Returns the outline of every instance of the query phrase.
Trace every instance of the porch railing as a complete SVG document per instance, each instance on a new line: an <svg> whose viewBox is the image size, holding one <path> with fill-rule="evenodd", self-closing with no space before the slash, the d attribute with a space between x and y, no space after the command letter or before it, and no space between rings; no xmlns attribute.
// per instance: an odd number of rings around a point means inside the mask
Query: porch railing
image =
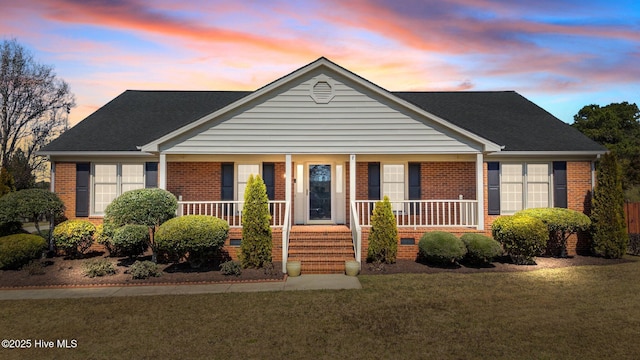
<svg viewBox="0 0 640 360"><path fill-rule="evenodd" d="M291 206L290 202L286 202L282 230L282 269L283 273L286 273L286 265L288 260L288 256L289 236L291 228L291 220L290 216L291 210Z"/></svg>
<svg viewBox="0 0 640 360"><path fill-rule="evenodd" d="M206 215L218 217L227 221L230 227L242 227L242 207L245 201L178 201L177 216L190 215ZM285 207L286 201L282 200L269 201L269 209L271 216L271 227L282 227L285 221Z"/></svg>
<svg viewBox="0 0 640 360"><path fill-rule="evenodd" d="M478 225L478 207L477 200L403 200L401 201L391 201L392 210L395 216L398 227L473 227ZM358 216L358 222L362 227L371 226L371 219L376 200L356 200L354 202Z"/></svg>
<svg viewBox="0 0 640 360"><path fill-rule="evenodd" d="M355 203L351 201L350 214L350 221L352 234L352 238L354 250L355 257L356 261L361 264L361 251L362 231L359 220L358 212Z"/></svg>

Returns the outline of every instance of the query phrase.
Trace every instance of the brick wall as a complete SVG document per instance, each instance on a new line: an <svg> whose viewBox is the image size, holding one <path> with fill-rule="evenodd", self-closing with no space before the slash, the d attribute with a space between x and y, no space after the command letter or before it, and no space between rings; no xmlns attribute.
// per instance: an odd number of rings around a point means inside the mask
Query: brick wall
<svg viewBox="0 0 640 360"><path fill-rule="evenodd" d="M475 162L426 162L421 164L421 198L425 200L445 200L458 199L459 195L463 195L464 199L476 199L476 183Z"/></svg>
<svg viewBox="0 0 640 360"><path fill-rule="evenodd" d="M167 162L167 189L177 197L182 196L182 200L187 201L213 201L220 200L221 194L221 163L217 162Z"/></svg>
<svg viewBox="0 0 640 360"><path fill-rule="evenodd" d="M67 219L75 219L76 189L76 163L67 163L57 162L55 165L55 192L64 203L65 205L65 210L64 214Z"/></svg>

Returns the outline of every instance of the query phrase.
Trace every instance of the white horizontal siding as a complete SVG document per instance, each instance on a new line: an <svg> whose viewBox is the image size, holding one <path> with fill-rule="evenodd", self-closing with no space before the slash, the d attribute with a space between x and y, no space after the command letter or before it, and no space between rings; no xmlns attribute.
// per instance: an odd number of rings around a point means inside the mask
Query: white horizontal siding
<svg viewBox="0 0 640 360"><path fill-rule="evenodd" d="M328 104L318 104L310 97L310 89L316 81L312 79L299 84L229 118L214 120L208 125L193 131L161 147L165 153L356 153L470 153L479 151L479 145L437 130L426 122L414 119L404 113L388 106L365 94L334 79L335 95Z"/></svg>

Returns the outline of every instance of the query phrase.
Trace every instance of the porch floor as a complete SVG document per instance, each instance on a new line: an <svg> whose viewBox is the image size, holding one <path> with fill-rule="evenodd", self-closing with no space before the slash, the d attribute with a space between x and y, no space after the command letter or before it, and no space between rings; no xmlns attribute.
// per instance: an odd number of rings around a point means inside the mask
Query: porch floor
<svg viewBox="0 0 640 360"><path fill-rule="evenodd" d="M344 273L345 269L345 261L355 259L351 234L351 230L347 227L343 225L306 225L302 226L292 226L290 234L289 245L289 260L296 260L301 261L301 270L302 274L332 274Z"/></svg>

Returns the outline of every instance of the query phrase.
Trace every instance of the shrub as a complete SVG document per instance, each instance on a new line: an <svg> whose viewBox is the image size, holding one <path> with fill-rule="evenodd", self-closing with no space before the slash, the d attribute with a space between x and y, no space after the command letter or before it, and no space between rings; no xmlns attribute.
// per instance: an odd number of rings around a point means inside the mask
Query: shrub
<svg viewBox="0 0 640 360"><path fill-rule="evenodd" d="M111 240L114 231L113 227L107 224L103 223L96 226L96 230L94 233L94 241L99 244L104 246L108 250L110 254L115 254L115 250L113 247Z"/></svg>
<svg viewBox="0 0 640 360"><path fill-rule="evenodd" d="M628 253L632 255L640 256L640 234L630 234L629 237L630 237L629 242L628 249Z"/></svg>
<svg viewBox="0 0 640 360"><path fill-rule="evenodd" d="M624 210L624 194L622 189L621 174L620 168L614 155L610 153L606 153L601 157L597 174L597 182L592 201L592 209L591 218L593 226L592 229L592 249L595 254L608 258L621 258L627 250L628 238L625 221Z"/></svg>
<svg viewBox="0 0 640 360"><path fill-rule="evenodd" d="M64 212L64 204L55 193L44 189L26 189L21 191L12 192L0 198L0 223L4 223L14 221L22 221L26 219L33 222L38 232L40 231L39 222L43 217L49 218L59 216Z"/></svg>
<svg viewBox="0 0 640 360"><path fill-rule="evenodd" d="M220 265L220 272L224 275L229 275L240 276L242 272L242 269L241 264L235 261L228 261L221 264Z"/></svg>
<svg viewBox="0 0 640 360"><path fill-rule="evenodd" d="M199 267L205 259L219 251L228 235L229 229L228 223L224 220L210 216L204 215L188 215L169 220L160 226L156 233L156 243L159 251L167 252L170 256L176 256L180 258L185 257L192 267Z"/></svg>
<svg viewBox="0 0 640 360"><path fill-rule="evenodd" d="M548 238L548 230L544 223L539 219L525 215L517 216L502 216L496 219L492 225L492 234L495 239L502 244L504 250L511 258L514 263L520 265L536 264L534 260L545 249Z"/></svg>
<svg viewBox="0 0 640 360"><path fill-rule="evenodd" d="M489 237L481 234L473 233L468 233L461 236L460 240L464 243L467 250L466 258L470 263L484 264L489 263L502 252L502 249L500 243Z"/></svg>
<svg viewBox="0 0 640 360"><path fill-rule="evenodd" d="M136 225L128 224L130 225L125 225L114 230L109 241L114 254L132 257L142 254L147 249L149 241L149 228L143 225Z"/></svg>
<svg viewBox="0 0 640 360"><path fill-rule="evenodd" d="M384 196L383 201L378 201L374 208L371 223L371 229L368 240L368 248L367 257L369 261L376 262L393 263L396 261L398 245L398 233L396 220L393 214L391 204L388 197Z"/></svg>
<svg viewBox="0 0 640 360"><path fill-rule="evenodd" d="M46 272L44 268L44 264L40 261L36 259L31 261L27 264L23 266L22 265L22 270L27 271L29 275L33 276L34 275L44 275Z"/></svg>
<svg viewBox="0 0 640 360"><path fill-rule="evenodd" d="M9 222L4 222L0 223L0 237L5 236L22 233L27 233L24 229L23 231L23 226L22 222L18 221L7 221Z"/></svg>
<svg viewBox="0 0 640 360"><path fill-rule="evenodd" d="M461 260L465 255L467 251L463 242L453 234L441 231L426 232L421 238L418 245L420 255L428 261L443 265L455 263Z"/></svg>
<svg viewBox="0 0 640 360"><path fill-rule="evenodd" d="M90 222L83 220L68 220L54 227L53 236L54 242L57 248L65 251L66 254L73 257L76 257L82 254L90 247L93 242L93 236L97 228Z"/></svg>
<svg viewBox="0 0 640 360"><path fill-rule="evenodd" d="M528 215L540 219L547 227L549 234L547 249L551 254L563 257L567 257L567 240L570 235L582 231L586 230L591 226L591 221L588 216L580 212L574 210L563 208L535 208L531 209L526 209L518 212L514 215Z"/></svg>
<svg viewBox="0 0 640 360"><path fill-rule="evenodd" d="M0 237L0 269L16 269L28 263L32 260L40 257L46 248L46 243L45 239L37 235L25 234L16 234L7 236Z"/></svg>
<svg viewBox="0 0 640 360"><path fill-rule="evenodd" d="M117 270L112 262L107 259L101 258L86 260L82 265L84 275L91 278L117 274Z"/></svg>
<svg viewBox="0 0 640 360"><path fill-rule="evenodd" d="M149 244L153 252L152 261L157 263L157 247L155 243L155 233L159 226L168 220L174 217L177 209L177 199L169 192L165 190L153 188L126 191L108 205L105 211L104 221L115 228L129 224L144 225L148 227L150 235L149 238Z"/></svg>
<svg viewBox="0 0 640 360"><path fill-rule="evenodd" d="M128 271L130 275L131 274L133 279L147 279L151 277L159 277L162 275L162 271L160 270L159 265L151 261L135 261L130 267Z"/></svg>
<svg viewBox="0 0 640 360"><path fill-rule="evenodd" d="M243 208L242 213L242 239L240 247L240 259L243 267L247 268L252 267L259 268L272 261L272 234L270 225L271 217L268 205L268 198L265 185L262 179L259 175L254 176L250 174L245 191Z"/></svg>

